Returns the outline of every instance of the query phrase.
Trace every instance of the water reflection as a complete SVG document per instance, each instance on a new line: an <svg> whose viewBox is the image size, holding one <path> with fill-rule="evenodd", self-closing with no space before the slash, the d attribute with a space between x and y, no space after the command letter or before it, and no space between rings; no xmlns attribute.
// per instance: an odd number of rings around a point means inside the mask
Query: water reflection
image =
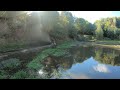
<svg viewBox="0 0 120 90"><path fill-rule="evenodd" d="M120 51L118 50L111 49L99 47L97 46L89 46L83 45L85 46L73 46L71 49L67 50L71 53L69 55L62 57L60 57L48 56L43 63L42 61L41 64L43 64L43 68L38 71L37 72L38 78L42 76L42 78L49 79L49 78L52 79L92 79L90 78L97 79L106 79L113 78L115 79L120 78ZM22 64L21 65L19 68L22 69L26 69L26 64L32 60L36 56L39 51L35 52L33 52L21 53L11 54L6 57L2 59L0 59L1 61L5 60L4 61L8 59L13 58L19 59ZM34 73L34 71L30 71L30 74Z"/></svg>
<svg viewBox="0 0 120 90"><path fill-rule="evenodd" d="M115 66L115 65L119 66L120 64L120 59L119 61L120 56L120 52L118 51L117 51L110 49L102 48L98 50L95 49L95 58L94 56L95 60L96 60L100 62L105 64L109 64Z"/></svg>
<svg viewBox="0 0 120 90"><path fill-rule="evenodd" d="M82 46L83 47L74 47L69 51L71 55L70 56L62 57L56 57L48 56L47 60L44 63L44 70L46 70L48 74L49 78L55 79L55 78L72 79L82 79L99 78L120 78L120 52L113 49L111 49L96 47L90 46L86 47Z"/></svg>
<svg viewBox="0 0 120 90"><path fill-rule="evenodd" d="M106 66L102 64L98 64L98 65L93 67L95 71L106 73L109 73L110 71Z"/></svg>

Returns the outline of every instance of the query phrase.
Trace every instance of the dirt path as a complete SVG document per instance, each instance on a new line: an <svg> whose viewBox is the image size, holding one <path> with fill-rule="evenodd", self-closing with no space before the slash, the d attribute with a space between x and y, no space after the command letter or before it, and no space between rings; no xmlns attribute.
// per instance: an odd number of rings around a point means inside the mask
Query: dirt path
<svg viewBox="0 0 120 90"><path fill-rule="evenodd" d="M1 59L8 56L9 55L17 53L22 53L35 52L40 51L46 48L49 48L53 45L51 44L49 45L41 46L37 47L33 47L25 49L13 51L2 53L0 53L0 59ZM117 49L115 50L120 50L120 45L109 45L100 43L92 42L78 42L78 46L88 46L88 45L92 46L90 45L94 46L98 46L108 48Z"/></svg>
<svg viewBox="0 0 120 90"><path fill-rule="evenodd" d="M52 46L53 45L45 45L47 46L42 46L29 48L15 51L8 52L4 53L0 53L0 59L1 59L8 56L9 55L17 53L22 53L35 52L42 50L46 48L48 48Z"/></svg>

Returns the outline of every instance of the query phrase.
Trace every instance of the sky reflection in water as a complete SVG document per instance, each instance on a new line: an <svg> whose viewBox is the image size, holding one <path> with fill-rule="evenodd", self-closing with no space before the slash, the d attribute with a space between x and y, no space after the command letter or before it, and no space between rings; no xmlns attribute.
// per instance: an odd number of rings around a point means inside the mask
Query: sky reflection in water
<svg viewBox="0 0 120 90"><path fill-rule="evenodd" d="M69 60L61 60L61 62L65 64L61 64L66 66L62 66L59 68L63 69L58 73L61 73L61 77L59 78L64 79L116 79L120 78L120 55L119 51L114 50L110 49L107 49L95 47L82 47L75 51L76 50L71 50L74 51L72 54L72 55L74 58L72 62L69 58ZM65 68L65 67L69 67L70 68ZM55 76L51 77L54 78L55 78Z"/></svg>

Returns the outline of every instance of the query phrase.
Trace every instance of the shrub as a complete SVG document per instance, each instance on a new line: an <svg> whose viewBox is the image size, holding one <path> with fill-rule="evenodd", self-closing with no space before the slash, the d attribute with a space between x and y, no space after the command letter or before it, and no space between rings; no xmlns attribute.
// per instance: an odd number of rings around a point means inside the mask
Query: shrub
<svg viewBox="0 0 120 90"><path fill-rule="evenodd" d="M13 79L24 79L29 77L29 74L25 71L22 70L17 72L10 78Z"/></svg>
<svg viewBox="0 0 120 90"><path fill-rule="evenodd" d="M68 32L66 30L59 28L57 28L55 29L50 32L50 37L54 38L56 40L66 40L68 37Z"/></svg>
<svg viewBox="0 0 120 90"><path fill-rule="evenodd" d="M37 58L36 60L32 60L31 62L27 64L27 67L30 69L38 70L39 69L44 65L40 64L40 60L42 60Z"/></svg>
<svg viewBox="0 0 120 90"><path fill-rule="evenodd" d="M56 57L64 56L69 54L67 50L66 49L71 47L72 45L72 43L67 41L68 42L64 42L64 43L60 45L55 48L52 48L44 50L44 51L37 55L37 57L35 57L35 60L34 58L32 62L31 60L30 64L29 62L27 66L29 69L33 69L37 70L41 68L42 67L44 66L41 64L41 60L42 61L47 57L50 55Z"/></svg>
<svg viewBox="0 0 120 90"><path fill-rule="evenodd" d="M62 56L68 53L66 52L68 51L64 50L55 48L56 49L47 49L41 53L54 56Z"/></svg>
<svg viewBox="0 0 120 90"><path fill-rule="evenodd" d="M7 74L8 73L3 70L0 70L0 79L7 79L9 75Z"/></svg>
<svg viewBox="0 0 120 90"><path fill-rule="evenodd" d="M0 67L1 65L0 69L13 69L19 66L21 63L19 60L20 59L13 58L11 59L9 59L1 62Z"/></svg>
<svg viewBox="0 0 120 90"><path fill-rule="evenodd" d="M75 29L70 29L69 31L68 29L69 38L73 39L73 40L77 38L77 30Z"/></svg>

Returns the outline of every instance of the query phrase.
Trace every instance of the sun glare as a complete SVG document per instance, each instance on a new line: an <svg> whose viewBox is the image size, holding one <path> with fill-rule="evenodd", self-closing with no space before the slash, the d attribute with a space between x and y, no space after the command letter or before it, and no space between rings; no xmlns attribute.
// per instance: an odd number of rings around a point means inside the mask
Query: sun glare
<svg viewBox="0 0 120 90"><path fill-rule="evenodd" d="M30 14L34 12L36 13L43 12L41 11L27 11L28 14Z"/></svg>

